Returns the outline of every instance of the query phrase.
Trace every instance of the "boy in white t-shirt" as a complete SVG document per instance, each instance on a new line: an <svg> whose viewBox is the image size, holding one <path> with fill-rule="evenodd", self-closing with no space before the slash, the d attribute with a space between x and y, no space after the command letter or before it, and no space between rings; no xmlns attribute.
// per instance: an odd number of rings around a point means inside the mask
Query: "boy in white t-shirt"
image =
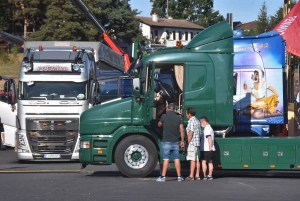
<svg viewBox="0 0 300 201"><path fill-rule="evenodd" d="M213 162L212 162L214 155L215 151L214 140L214 132L208 121L207 117L204 116L200 118L200 121L201 127L204 127L203 135L202 136L200 148L201 152L202 168L204 176L203 180L211 180L213 179L212 175L213 171ZM207 163L208 165L208 175L206 175L207 169Z"/></svg>

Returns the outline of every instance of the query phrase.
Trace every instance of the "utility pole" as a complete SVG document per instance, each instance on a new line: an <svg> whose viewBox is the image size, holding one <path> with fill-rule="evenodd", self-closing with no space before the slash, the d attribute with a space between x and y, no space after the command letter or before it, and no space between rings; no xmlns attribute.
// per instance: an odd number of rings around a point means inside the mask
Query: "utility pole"
<svg viewBox="0 0 300 201"><path fill-rule="evenodd" d="M169 17L168 10L168 0L167 1L167 19Z"/></svg>

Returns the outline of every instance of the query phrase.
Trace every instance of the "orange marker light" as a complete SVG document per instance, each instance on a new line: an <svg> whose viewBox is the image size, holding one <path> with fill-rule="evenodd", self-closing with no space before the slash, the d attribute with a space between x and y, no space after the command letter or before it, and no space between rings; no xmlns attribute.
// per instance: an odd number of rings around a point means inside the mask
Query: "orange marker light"
<svg viewBox="0 0 300 201"><path fill-rule="evenodd" d="M244 168L248 168L249 167L248 164L244 164Z"/></svg>
<svg viewBox="0 0 300 201"><path fill-rule="evenodd" d="M176 47L178 48L182 48L183 46L181 41L176 41Z"/></svg>
<svg viewBox="0 0 300 201"><path fill-rule="evenodd" d="M98 150L98 154L102 154L103 152L103 150Z"/></svg>
<svg viewBox="0 0 300 201"><path fill-rule="evenodd" d="M136 101L139 102L141 102L141 98L140 97L136 97Z"/></svg>
<svg viewBox="0 0 300 201"><path fill-rule="evenodd" d="M62 126L62 123L59 123L56 125L61 126Z"/></svg>
<svg viewBox="0 0 300 201"><path fill-rule="evenodd" d="M270 165L270 168L275 168L275 165Z"/></svg>
<svg viewBox="0 0 300 201"><path fill-rule="evenodd" d="M40 50L38 51L42 51L43 49L42 45L40 45L38 49Z"/></svg>
<svg viewBox="0 0 300 201"><path fill-rule="evenodd" d="M222 165L220 164L219 163L218 168L222 168Z"/></svg>
<svg viewBox="0 0 300 201"><path fill-rule="evenodd" d="M47 124L45 123L41 124L44 126L47 126Z"/></svg>
<svg viewBox="0 0 300 201"><path fill-rule="evenodd" d="M73 46L72 49L73 51L77 51L77 47L75 46Z"/></svg>
<svg viewBox="0 0 300 201"><path fill-rule="evenodd" d="M70 132L70 134L69 132L70 136L74 136L74 132Z"/></svg>

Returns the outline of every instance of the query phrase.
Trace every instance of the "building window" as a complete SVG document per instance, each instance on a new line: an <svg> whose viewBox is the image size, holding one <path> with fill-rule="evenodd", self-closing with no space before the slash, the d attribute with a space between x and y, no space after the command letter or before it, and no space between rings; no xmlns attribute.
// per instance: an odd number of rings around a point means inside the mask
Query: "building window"
<svg viewBox="0 0 300 201"><path fill-rule="evenodd" d="M158 30L155 30L154 33L155 37L154 38L154 44L158 44L159 43L158 34Z"/></svg>
<svg viewBox="0 0 300 201"><path fill-rule="evenodd" d="M188 41L188 32L185 32L185 40Z"/></svg>
<svg viewBox="0 0 300 201"><path fill-rule="evenodd" d="M180 30L178 33L178 38L179 36L178 40L182 40L182 34Z"/></svg>
<svg viewBox="0 0 300 201"><path fill-rule="evenodd" d="M191 31L191 39L193 39L194 35L193 31L192 33Z"/></svg>
<svg viewBox="0 0 300 201"><path fill-rule="evenodd" d="M176 40L176 33L177 32L173 31L173 40Z"/></svg>
<svg viewBox="0 0 300 201"><path fill-rule="evenodd" d="M169 40L170 39L170 35L168 34L170 34L168 30L166 30L166 39Z"/></svg>

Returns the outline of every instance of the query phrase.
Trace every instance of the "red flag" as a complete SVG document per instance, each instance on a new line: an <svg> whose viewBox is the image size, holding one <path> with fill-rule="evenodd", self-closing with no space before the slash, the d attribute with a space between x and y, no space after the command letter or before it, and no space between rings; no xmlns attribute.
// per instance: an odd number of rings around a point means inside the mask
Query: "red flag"
<svg viewBox="0 0 300 201"><path fill-rule="evenodd" d="M286 42L286 50L291 53L300 57L300 5L299 1L285 17L280 22L273 30L278 31L279 34L283 36L283 38Z"/></svg>

